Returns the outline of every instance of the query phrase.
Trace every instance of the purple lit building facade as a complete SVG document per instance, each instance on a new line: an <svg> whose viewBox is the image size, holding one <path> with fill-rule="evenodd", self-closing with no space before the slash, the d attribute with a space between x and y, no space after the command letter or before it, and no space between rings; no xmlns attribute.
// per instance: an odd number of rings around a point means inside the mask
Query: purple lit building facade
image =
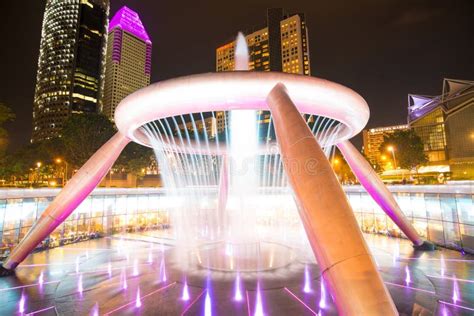
<svg viewBox="0 0 474 316"><path fill-rule="evenodd" d="M113 120L116 107L123 98L137 90L150 84L152 43L137 13L125 6L118 11L110 21L108 37L108 44L106 56L106 67L105 84L102 113Z"/></svg>
<svg viewBox="0 0 474 316"><path fill-rule="evenodd" d="M64 121L73 113L97 112L100 107L104 73L106 37L109 4L109 0L75 0L71 1L53 0L47 0L43 21L36 85L34 98L32 143L60 136Z"/></svg>

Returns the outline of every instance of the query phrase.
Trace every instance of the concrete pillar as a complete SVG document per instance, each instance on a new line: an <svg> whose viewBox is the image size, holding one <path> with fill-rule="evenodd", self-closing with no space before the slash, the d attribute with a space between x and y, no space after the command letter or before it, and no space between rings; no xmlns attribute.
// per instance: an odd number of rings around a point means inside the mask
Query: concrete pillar
<svg viewBox="0 0 474 316"><path fill-rule="evenodd" d="M416 248L425 244L422 239L409 221L405 216L395 199L391 193L367 161L355 147L347 140L337 144L337 145L352 170L361 184L383 210L394 222L400 229L413 243Z"/></svg>
<svg viewBox="0 0 474 316"><path fill-rule="evenodd" d="M0 275L6 274L17 267L36 247L40 243L64 221L89 194L98 184L107 173L130 140L118 131L114 136L99 149L81 168L68 182L31 228L27 234L14 249L6 261L3 265L3 270L0 266Z"/></svg>
<svg viewBox="0 0 474 316"><path fill-rule="evenodd" d="M344 192L320 146L315 139L298 110L289 97L283 84L277 84L266 98L270 108L285 170L294 194L300 216L311 246L336 305L340 315L398 315L397 310L379 274Z"/></svg>

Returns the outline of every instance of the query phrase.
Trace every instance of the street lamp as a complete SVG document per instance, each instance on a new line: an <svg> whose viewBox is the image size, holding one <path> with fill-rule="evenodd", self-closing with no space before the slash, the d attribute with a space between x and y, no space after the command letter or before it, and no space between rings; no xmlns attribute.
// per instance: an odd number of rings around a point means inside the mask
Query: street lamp
<svg viewBox="0 0 474 316"><path fill-rule="evenodd" d="M393 160L394 164L394 169L397 169L397 166L395 154L395 150L394 146L390 145L387 148L388 151L392 153Z"/></svg>
<svg viewBox="0 0 474 316"><path fill-rule="evenodd" d="M60 158L56 158L55 161L58 164L60 164L64 162L65 166L65 169L63 169L62 178L62 185L64 186L67 180L67 176L68 164L65 160L63 160Z"/></svg>

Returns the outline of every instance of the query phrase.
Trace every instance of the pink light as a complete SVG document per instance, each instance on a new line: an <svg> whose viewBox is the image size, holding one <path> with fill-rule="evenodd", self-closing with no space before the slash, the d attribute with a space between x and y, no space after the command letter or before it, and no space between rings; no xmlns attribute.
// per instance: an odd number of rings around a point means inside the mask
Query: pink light
<svg viewBox="0 0 474 316"><path fill-rule="evenodd" d="M299 298L292 292L287 288L285 287L284 289L295 299L311 312L312 314L317 315L317 313L313 310L304 302Z"/></svg>
<svg viewBox="0 0 474 316"><path fill-rule="evenodd" d="M122 288L123 290L127 290L128 286L127 283L127 279L125 267L122 271L121 275L122 283Z"/></svg>
<svg viewBox="0 0 474 316"><path fill-rule="evenodd" d="M205 292L206 292L208 291L204 290L188 305L182 313L181 315L185 315L188 310L198 301Z"/></svg>
<svg viewBox="0 0 474 316"><path fill-rule="evenodd" d="M139 272L138 271L138 263L137 259L134 260L133 271L132 276L138 276Z"/></svg>
<svg viewBox="0 0 474 316"><path fill-rule="evenodd" d="M23 314L25 311L26 299L24 294L23 291L19 302L19 306L18 310L20 314Z"/></svg>
<svg viewBox="0 0 474 316"><path fill-rule="evenodd" d="M34 283L36 284L31 284L20 286L13 287L7 288L2 288L1 287L0 292L11 290L20 289L30 287L41 285L38 283ZM42 283L44 284L51 284L58 283L61 281L51 281L47 282Z"/></svg>
<svg viewBox="0 0 474 316"><path fill-rule="evenodd" d="M188 287L187 281L186 278L184 284L183 288L182 295L181 299L184 301L188 301L190 299Z"/></svg>
<svg viewBox="0 0 474 316"><path fill-rule="evenodd" d="M303 292L306 293L310 293L311 291L311 284L309 272L308 265L305 265L305 273L304 271L305 276L305 280Z"/></svg>
<svg viewBox="0 0 474 316"><path fill-rule="evenodd" d="M444 316L448 316L449 314L447 309L446 306L443 305L442 315Z"/></svg>
<svg viewBox="0 0 474 316"><path fill-rule="evenodd" d="M112 18L109 24L109 31L115 28L119 28L127 32L132 34L142 40L148 43L151 43L150 39L140 19L138 14L134 11L125 6L123 6Z"/></svg>
<svg viewBox="0 0 474 316"><path fill-rule="evenodd" d="M38 280L39 290L41 294L43 292L44 282L44 273L42 270L38 278Z"/></svg>
<svg viewBox="0 0 474 316"><path fill-rule="evenodd" d="M262 301L261 295L260 286L261 285L257 284L257 288L256 301L255 311L254 316L264 316Z"/></svg>
<svg viewBox="0 0 474 316"><path fill-rule="evenodd" d="M161 261L160 268L160 278L162 282L166 282L167 281L166 270L164 256Z"/></svg>
<svg viewBox="0 0 474 316"><path fill-rule="evenodd" d="M79 294L82 295L83 291L83 284L82 275L83 274L79 275L77 289Z"/></svg>
<svg viewBox="0 0 474 316"><path fill-rule="evenodd" d="M450 280L454 280L454 278L452 277L443 277L432 275L425 275L430 278L445 279ZM474 280L463 279L455 277L457 278L455 279L459 282L461 282L474 283Z"/></svg>
<svg viewBox="0 0 474 316"><path fill-rule="evenodd" d="M205 316L212 316L211 299L209 293L209 291L206 291L205 304Z"/></svg>
<svg viewBox="0 0 474 316"><path fill-rule="evenodd" d="M141 299L140 296L140 289L138 286L136 295L135 306L136 308L140 308L142 305Z"/></svg>
<svg viewBox="0 0 474 316"><path fill-rule="evenodd" d="M455 305L460 299L460 294L458 282L455 275L453 275L453 292L452 299Z"/></svg>
<svg viewBox="0 0 474 316"><path fill-rule="evenodd" d="M411 282L411 277L410 272L408 266L405 266L405 271L406 275L405 282L407 285L408 286Z"/></svg>
<svg viewBox="0 0 474 316"><path fill-rule="evenodd" d="M326 290L323 278L321 276L320 288L321 286L321 291L319 305L320 308L323 309L327 307L327 303L326 301L327 299Z"/></svg>
<svg viewBox="0 0 474 316"><path fill-rule="evenodd" d="M441 276L444 277L445 273L445 263L444 256L445 255L441 254Z"/></svg>
<svg viewBox="0 0 474 316"><path fill-rule="evenodd" d="M92 316L99 316L99 306L97 302L96 302L92 309L92 310L90 314Z"/></svg>
<svg viewBox="0 0 474 316"><path fill-rule="evenodd" d="M454 304L440 300L438 302L442 304L458 308L467 310L472 311L474 311L474 308L472 308L465 306Z"/></svg>
<svg viewBox="0 0 474 316"><path fill-rule="evenodd" d="M236 277L235 284L235 289L234 300L239 302L242 301L243 297L242 298L241 282L240 275L238 272Z"/></svg>
<svg viewBox="0 0 474 316"><path fill-rule="evenodd" d="M428 293L433 295L437 294L433 291L431 291L423 289L407 286L393 283L389 282L384 282L384 283L392 286L404 288L417 291Z"/></svg>
<svg viewBox="0 0 474 316"><path fill-rule="evenodd" d="M42 270L38 279L38 283L41 289L43 287L44 281L44 273Z"/></svg>

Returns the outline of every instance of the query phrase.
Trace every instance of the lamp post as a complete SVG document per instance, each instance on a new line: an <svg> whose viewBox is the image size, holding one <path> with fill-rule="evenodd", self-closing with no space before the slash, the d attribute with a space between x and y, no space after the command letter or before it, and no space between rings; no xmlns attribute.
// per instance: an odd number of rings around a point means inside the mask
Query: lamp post
<svg viewBox="0 0 474 316"><path fill-rule="evenodd" d="M42 162L38 162L40 161L36 162L36 179L39 184L40 176L40 167L42 166Z"/></svg>
<svg viewBox="0 0 474 316"><path fill-rule="evenodd" d="M394 164L394 169L397 169L397 166L395 154L395 150L394 146L391 145L387 147L387 150L392 153L393 160Z"/></svg>
<svg viewBox="0 0 474 316"><path fill-rule="evenodd" d="M55 161L58 164L60 164L64 162L65 168L63 169L62 176L62 184L64 187L67 181L67 175L68 165L67 161L64 160L60 158L56 158Z"/></svg>

